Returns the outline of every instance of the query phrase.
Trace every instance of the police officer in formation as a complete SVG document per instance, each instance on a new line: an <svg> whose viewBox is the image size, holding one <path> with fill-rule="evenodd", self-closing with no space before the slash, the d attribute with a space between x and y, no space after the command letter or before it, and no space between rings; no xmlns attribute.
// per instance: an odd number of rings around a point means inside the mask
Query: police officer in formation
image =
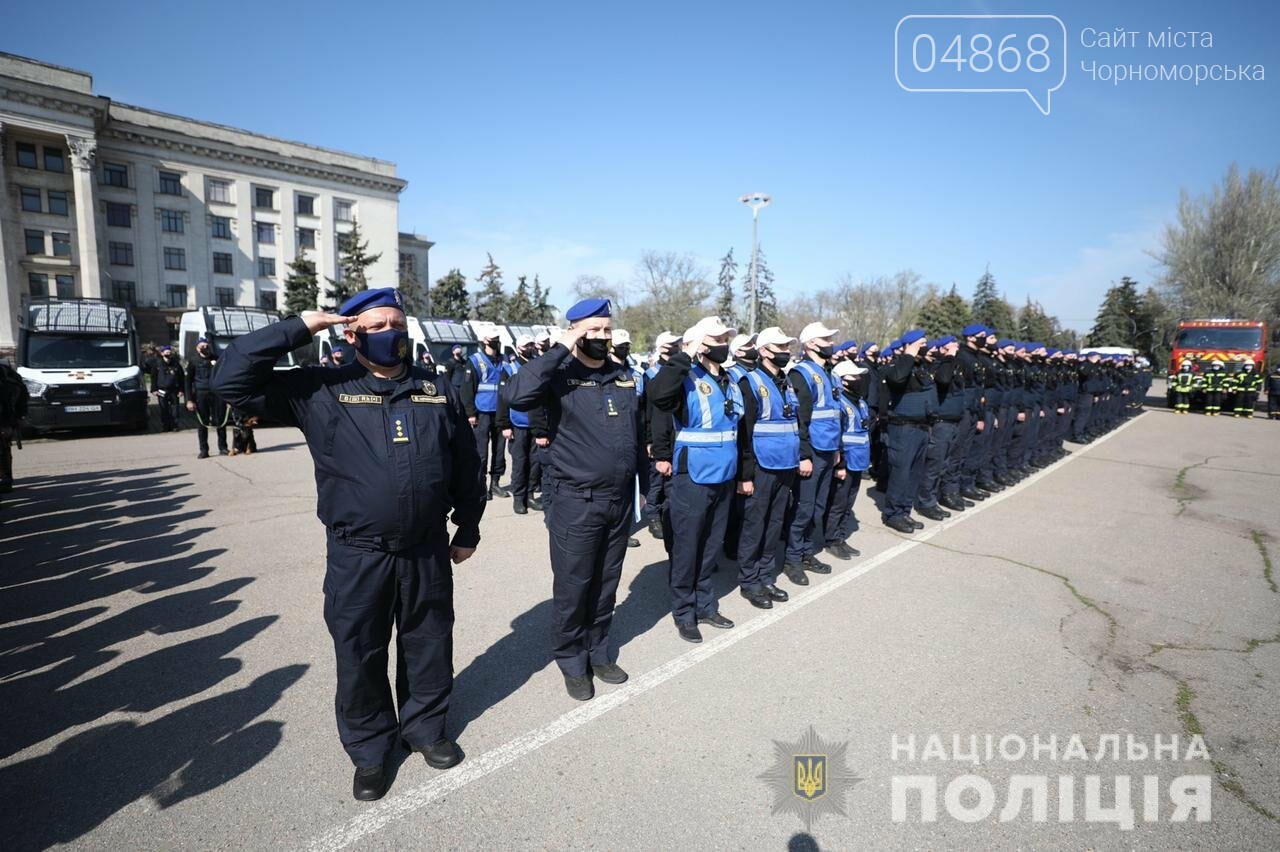
<svg viewBox="0 0 1280 852"><path fill-rule="evenodd" d="M503 431L498 422L498 390L503 374L504 361L498 332L495 328L481 343L481 348L467 359L470 369L463 373L462 396L474 434L482 465L482 482L486 471L489 478L487 498L511 496L511 492L499 484L499 480L506 471L506 449Z"/></svg>
<svg viewBox="0 0 1280 852"><path fill-rule="evenodd" d="M520 369L530 363L538 354L534 339L526 334L517 338L514 360L502 366L498 397L497 425L510 450L512 471L509 489L513 499L513 513L526 515L530 508L540 512L544 508L534 493L536 484L540 482L541 468L535 453L537 449L529 412L510 409L504 390Z"/></svg>
<svg viewBox="0 0 1280 852"><path fill-rule="evenodd" d="M226 427L229 417L229 410L213 390L213 376L218 361L207 338L202 337L197 340L195 356L189 362L186 372L186 409L197 416L198 459L209 458L208 432L211 427L215 430L219 455L227 455L229 451L227 442Z"/></svg>
<svg viewBox="0 0 1280 852"><path fill-rule="evenodd" d="M381 798L388 786L388 765L403 746L423 753L429 766L442 769L456 765L463 755L444 729L452 685L453 582L451 566L470 558L480 539L479 524L485 506L479 454L466 411L452 387L410 360L409 341L400 293L392 288L364 290L344 303L337 314L318 313L288 318L235 340L224 353L214 379L214 391L238 409L301 428L315 465L318 516L327 529L327 562L324 583L324 615L335 649L337 682L335 709L339 737L355 768L353 796L360 801ZM287 371L273 370L278 358L309 342L318 331L340 325L355 354L354 362L336 369L317 366ZM387 676L388 645L395 628L398 663L394 696ZM450 538L445 522L451 510L456 529Z"/></svg>
<svg viewBox="0 0 1280 852"><path fill-rule="evenodd" d="M15 440L21 445L21 429L28 412L29 392L19 373L5 362L0 360L0 494L12 492L14 483L12 446Z"/></svg>

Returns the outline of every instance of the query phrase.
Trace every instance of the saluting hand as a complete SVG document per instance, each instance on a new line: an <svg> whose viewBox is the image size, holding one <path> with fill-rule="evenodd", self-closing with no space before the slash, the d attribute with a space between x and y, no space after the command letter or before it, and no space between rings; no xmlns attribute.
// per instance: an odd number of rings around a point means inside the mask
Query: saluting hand
<svg viewBox="0 0 1280 852"><path fill-rule="evenodd" d="M358 318L354 316L347 316L331 313L315 313L303 318L309 332L313 335L323 329L338 325L349 324Z"/></svg>
<svg viewBox="0 0 1280 852"><path fill-rule="evenodd" d="M585 326L579 326L575 327L571 327L561 334L557 342L571 351L576 347L578 343L586 334L587 330Z"/></svg>

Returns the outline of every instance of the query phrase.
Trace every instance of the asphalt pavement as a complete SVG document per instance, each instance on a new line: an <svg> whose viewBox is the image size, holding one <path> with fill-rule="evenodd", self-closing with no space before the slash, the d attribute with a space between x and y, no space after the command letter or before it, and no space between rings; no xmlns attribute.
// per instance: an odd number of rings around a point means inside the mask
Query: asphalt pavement
<svg viewBox="0 0 1280 852"><path fill-rule="evenodd" d="M1280 423L1180 415L1157 408L977 508L904 538L882 527L869 492L857 497L859 557L793 592L792 600L761 613L737 595L731 570L716 574L723 612L738 624L696 647L679 640L669 614L664 550L643 531L625 566L613 636L631 680L582 705L568 698L549 653L551 573L541 515L513 516L509 499L489 504L476 557L456 569L455 689L449 726L467 755L460 767L437 773L415 756L402 763L386 799L367 805L350 800L350 766L335 736L331 644L321 616L324 544L309 456L296 430L259 429L257 455L196 460L193 432L31 441L17 456L18 488L0 504L0 827L7 850L67 844L77 848L674 848L801 849L1010 847L1272 849L1280 847L1280 536Z"/></svg>

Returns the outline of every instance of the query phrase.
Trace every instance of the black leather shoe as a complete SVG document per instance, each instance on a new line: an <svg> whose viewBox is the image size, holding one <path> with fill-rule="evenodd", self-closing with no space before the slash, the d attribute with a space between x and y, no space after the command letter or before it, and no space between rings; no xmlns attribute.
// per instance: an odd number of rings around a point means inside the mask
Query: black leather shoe
<svg viewBox="0 0 1280 852"><path fill-rule="evenodd" d="M991 494L997 493L1003 489L1003 486L998 483L993 479L988 479L977 482L977 488L980 490L985 491Z"/></svg>
<svg viewBox="0 0 1280 852"><path fill-rule="evenodd" d="M626 682L628 678L628 674L615 663L606 663L608 664L597 665L593 664L592 669L595 676L606 683L614 685Z"/></svg>
<svg viewBox="0 0 1280 852"><path fill-rule="evenodd" d="M924 524L921 522L911 517L908 517L908 521L912 524L914 529L918 530L924 528Z"/></svg>
<svg viewBox="0 0 1280 852"><path fill-rule="evenodd" d="M375 767L356 768L353 781L353 797L359 801L372 801L380 799L386 794L388 787L388 781L385 769L381 764Z"/></svg>
<svg viewBox="0 0 1280 852"><path fill-rule="evenodd" d="M964 489L961 493L961 497L967 500L976 501L981 501L986 499L990 495L987 493L976 488L972 488Z"/></svg>
<svg viewBox="0 0 1280 852"><path fill-rule="evenodd" d="M527 501L527 507L532 510L537 511L543 511L543 505L539 498L530 496Z"/></svg>
<svg viewBox="0 0 1280 852"><path fill-rule="evenodd" d="M221 456L228 456L229 452L228 448L224 447L218 449L218 454Z"/></svg>
<svg viewBox="0 0 1280 852"><path fill-rule="evenodd" d="M494 496L506 498L507 497L511 497L512 495L509 489L500 485L497 478L494 477L491 482L490 490Z"/></svg>
<svg viewBox="0 0 1280 852"><path fill-rule="evenodd" d="M526 501L522 498L516 497L513 501L513 512L516 514L523 515L528 513L528 509Z"/></svg>
<svg viewBox="0 0 1280 852"><path fill-rule="evenodd" d="M824 549L825 552L838 559L846 561L852 558L852 554L845 554L842 541L827 545Z"/></svg>
<svg viewBox="0 0 1280 852"><path fill-rule="evenodd" d="M789 594L785 591L781 589L775 584L770 584L763 587L765 592L774 602L786 602L789 598Z"/></svg>
<svg viewBox="0 0 1280 852"><path fill-rule="evenodd" d="M660 540L663 538L663 533L661 523L660 521L654 520L649 523L648 528L650 533L653 538Z"/></svg>
<svg viewBox="0 0 1280 852"><path fill-rule="evenodd" d="M831 567L817 559L812 555L805 555L802 559L802 563L804 570L816 574L825 575L831 573Z"/></svg>
<svg viewBox="0 0 1280 852"><path fill-rule="evenodd" d="M941 521L950 516L945 512L936 506L928 506L926 507L918 507L914 510L924 517L936 521Z"/></svg>
<svg viewBox="0 0 1280 852"><path fill-rule="evenodd" d="M443 739L422 750L426 763L434 769L443 770L451 768L459 764L463 758L463 753L454 741L447 739Z"/></svg>
<svg viewBox="0 0 1280 852"><path fill-rule="evenodd" d="M963 512L966 507L959 495L952 495L948 494L942 496L939 500L939 505L954 511Z"/></svg>
<svg viewBox="0 0 1280 852"><path fill-rule="evenodd" d="M849 559L861 556L861 552L847 543L847 541L840 541L834 546L839 553L845 554L843 558Z"/></svg>
<svg viewBox="0 0 1280 852"><path fill-rule="evenodd" d="M563 675L567 692L570 697L579 701L588 701L594 697L594 688L591 676L585 674L581 676L575 676Z"/></svg>
<svg viewBox="0 0 1280 852"><path fill-rule="evenodd" d="M677 625L679 637L686 641L697 644L703 641L700 631L696 625Z"/></svg>
<svg viewBox="0 0 1280 852"><path fill-rule="evenodd" d="M209 458L209 451L202 451L198 453L196 459L205 459Z"/></svg>
<svg viewBox="0 0 1280 852"><path fill-rule="evenodd" d="M698 623L708 625L720 629L729 629L734 627L734 622L727 618L717 612L711 615L698 618Z"/></svg>
<svg viewBox="0 0 1280 852"><path fill-rule="evenodd" d="M784 563L784 574L788 580L797 585L806 586L809 582L802 566L795 563Z"/></svg>
<svg viewBox="0 0 1280 852"><path fill-rule="evenodd" d="M640 546L640 542L637 538L633 537L629 537L627 544L628 548L635 548Z"/></svg>
<svg viewBox="0 0 1280 852"><path fill-rule="evenodd" d="M884 521L884 524L890 528L902 533L909 534L914 533L916 528L908 518L900 516L895 516Z"/></svg>
<svg viewBox="0 0 1280 852"><path fill-rule="evenodd" d="M769 595L763 591L753 592L744 589L740 589L741 596L747 600L753 606L760 609L771 609L773 605L773 601Z"/></svg>

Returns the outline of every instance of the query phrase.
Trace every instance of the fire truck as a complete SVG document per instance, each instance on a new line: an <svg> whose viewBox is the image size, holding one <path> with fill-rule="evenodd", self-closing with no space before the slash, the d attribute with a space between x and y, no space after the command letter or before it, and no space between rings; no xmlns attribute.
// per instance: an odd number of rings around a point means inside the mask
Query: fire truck
<svg viewBox="0 0 1280 852"><path fill-rule="evenodd" d="M1246 360L1253 362L1258 373L1265 371L1268 338L1266 324L1262 321L1215 318L1214 319L1180 320L1170 345L1169 375L1176 373L1183 361L1190 361L1194 372L1200 373L1208 369L1213 360L1221 360L1227 372L1239 372ZM1169 408L1173 407L1172 390L1167 393ZM1193 398L1193 405L1200 401Z"/></svg>

